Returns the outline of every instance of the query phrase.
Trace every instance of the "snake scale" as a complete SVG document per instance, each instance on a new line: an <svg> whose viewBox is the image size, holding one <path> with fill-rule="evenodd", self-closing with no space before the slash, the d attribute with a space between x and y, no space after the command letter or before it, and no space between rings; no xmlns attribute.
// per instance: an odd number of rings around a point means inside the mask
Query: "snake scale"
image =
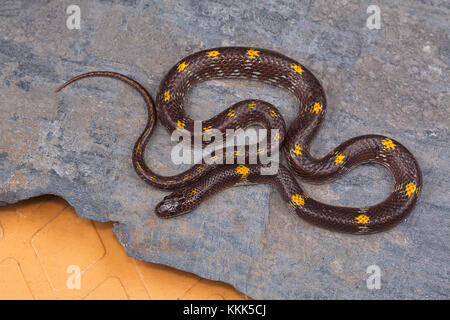
<svg viewBox="0 0 450 320"><path fill-rule="evenodd" d="M134 167L139 177L152 186L175 191L156 206L155 213L162 218L170 218L192 211L206 198L228 187L245 184L262 183L274 185L284 199L297 215L311 223L335 231L361 234L378 232L390 228L404 219L411 211L417 202L422 184L421 171L415 158L403 145L391 138L379 135L366 135L353 138L343 143L321 159L313 158L309 152L309 147L324 118L326 110L326 96L320 83L308 69L299 63L279 53L263 49L238 47L225 47L201 51L184 58L171 69L161 83L155 104L145 88L134 80L116 72L98 71L81 74L62 85L57 91L79 79L99 76L119 79L136 89L145 100L148 113L147 125L134 146L132 159ZM155 173L145 164L144 152L156 123L156 115L169 132L176 130L186 130L194 137L194 121L187 116L183 109L185 96L192 85L206 79L242 78L260 81L286 89L298 99L299 105L298 115L287 130L282 116L274 106L261 100L249 100L238 102L213 118L203 122L203 136L212 128L220 130L244 128L256 124L279 129L278 138L285 152L290 169L280 164L278 172L272 175L261 175L262 163L250 164L219 164L202 162L194 165L187 171L174 176L162 176ZM323 182L337 177L357 165L365 162L373 162L381 164L388 168L394 177L394 188L386 200L373 206L358 208L332 206L317 201L307 196L296 180L292 171L306 181Z"/></svg>

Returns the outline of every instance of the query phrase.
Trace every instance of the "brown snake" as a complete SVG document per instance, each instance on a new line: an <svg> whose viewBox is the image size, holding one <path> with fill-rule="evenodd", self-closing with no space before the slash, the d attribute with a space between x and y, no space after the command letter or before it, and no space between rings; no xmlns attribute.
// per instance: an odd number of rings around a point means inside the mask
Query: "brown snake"
<svg viewBox="0 0 450 320"><path fill-rule="evenodd" d="M133 164L138 175L147 183L158 188L176 190L157 205L155 212L159 217L168 218L186 213L194 209L207 197L227 187L255 183L269 183L274 185L288 204L299 216L312 223L332 230L351 233L371 233L384 230L397 224L410 213L418 199L422 183L421 173L417 162L410 152L398 142L388 137L377 135L360 136L344 142L333 151L321 159L314 159L309 152L309 147L324 118L326 107L326 98L322 86L312 73L298 62L273 51L239 47L223 47L198 52L185 58L172 68L162 82L156 100L156 110L152 98L143 86L128 77L114 72L98 71L82 74L66 82L57 91L79 79L98 76L116 78L134 87L145 100L148 111L148 122L133 150ZM213 118L203 122L203 135L213 128L223 132L230 128L237 129L259 124L269 128L278 128L280 133L277 138L282 142L290 167L302 178L309 181L322 182L335 178L358 164L369 162L380 163L390 170L394 178L393 192L382 202L372 206L361 208L339 207L321 203L307 196L289 170L281 164L276 175L263 175L260 171L264 164L196 164L184 173L169 177L155 174L146 164L144 159L145 149L156 123L156 111L161 122L170 131L185 129L194 137L194 121L187 116L183 110L184 98L190 87L195 83L214 78L241 78L257 80L286 89L296 96L299 102L299 113L286 133L284 120L276 108L266 102L258 100L248 100L237 103Z"/></svg>

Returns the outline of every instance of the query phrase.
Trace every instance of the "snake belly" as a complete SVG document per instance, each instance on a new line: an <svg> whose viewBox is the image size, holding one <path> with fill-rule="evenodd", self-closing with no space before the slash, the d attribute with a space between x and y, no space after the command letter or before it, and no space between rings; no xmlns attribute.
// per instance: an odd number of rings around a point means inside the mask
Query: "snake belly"
<svg viewBox="0 0 450 320"><path fill-rule="evenodd" d="M407 217L417 202L422 185L421 171L413 155L399 142L389 137L378 135L366 135L353 138L341 144L323 158L315 159L309 152L310 145L324 118L327 104L323 87L311 72L298 62L276 52L263 49L239 47L225 47L201 51L184 58L171 69L161 83L155 104L145 87L123 74L105 71L96 71L79 75L62 85L57 91L77 80L89 77L108 77L120 80L135 88L145 100L148 113L147 125L135 144L132 158L134 167L139 177L151 186L174 191L156 206L155 213L162 218L171 218L192 211L206 198L228 187L256 183L272 184L298 216L315 225L339 232L362 234L378 232L394 226ZM280 130L277 137L285 152L290 169L280 164L278 172L272 175L261 174L261 169L267 166L263 164L217 164L212 162L196 164L185 172L172 176L158 175L147 166L144 158L145 150L156 123L156 114L169 133L175 130L186 130L194 138L194 121L184 113L184 99L193 84L211 79L224 79L239 78L260 81L286 89L296 97L299 104L297 116L287 130L282 116L274 106L261 100L248 100L239 102L212 118L202 122L202 135L207 135L211 129L217 129L225 135L225 130L244 128L256 124ZM293 173L308 181L321 183L336 178L357 165L368 162L375 162L387 167L394 177L394 186L390 195L383 202L363 208L331 206L310 198L299 185ZM243 152L248 160L248 145ZM263 152L271 152L268 147Z"/></svg>

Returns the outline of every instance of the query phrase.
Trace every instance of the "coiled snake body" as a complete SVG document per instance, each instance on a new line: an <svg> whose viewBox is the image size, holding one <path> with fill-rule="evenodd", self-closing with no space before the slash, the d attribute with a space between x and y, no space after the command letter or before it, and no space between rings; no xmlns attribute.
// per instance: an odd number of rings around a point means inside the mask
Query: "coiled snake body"
<svg viewBox="0 0 450 320"><path fill-rule="evenodd" d="M139 177L152 186L175 191L158 204L155 210L159 217L168 218L189 212L198 206L203 199L227 187L251 183L269 183L274 185L289 205L301 217L314 224L336 231L352 233L373 233L392 227L404 219L411 211L418 199L422 183L421 172L415 159L409 151L398 142L388 137L377 135L360 136L344 142L322 159L314 159L309 152L310 144L324 118L326 107L326 98L321 84L307 68L295 61L278 53L261 49L234 47L203 50L185 58L172 68L161 83L155 105L147 90L134 80L114 72L98 71L82 74L66 82L58 91L73 82L83 78L98 76L116 78L134 87L144 97L148 111L148 122L133 150L133 164ZM248 100L237 103L211 119L203 122L203 135L213 128L223 132L230 128L243 128L256 124L279 129L278 139L283 145L289 165L295 173L305 180L323 182L334 178L360 163L377 162L389 168L394 177L394 189L387 199L377 205L361 208L337 207L318 202L306 195L288 168L281 165L275 175L261 175L262 163L221 165L213 163L196 164L184 173L169 177L156 174L147 166L144 157L145 149L156 122L156 111L161 122L169 131L185 129L194 137L194 121L187 116L183 109L185 95L192 84L214 78L243 78L257 80L287 89L299 99L299 113L286 133L284 121L277 109L268 103L260 100Z"/></svg>

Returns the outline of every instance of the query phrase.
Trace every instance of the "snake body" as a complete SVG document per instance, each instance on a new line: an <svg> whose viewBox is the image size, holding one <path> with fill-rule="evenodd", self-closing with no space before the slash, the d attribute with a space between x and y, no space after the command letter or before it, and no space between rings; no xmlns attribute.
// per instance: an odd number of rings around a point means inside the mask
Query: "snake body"
<svg viewBox="0 0 450 320"><path fill-rule="evenodd" d="M83 78L99 76L119 79L135 88L145 100L148 112L148 119L146 127L134 146L132 159L134 167L139 177L152 186L175 191L156 206L155 212L159 217L170 218L192 211L206 198L225 188L243 184L264 183L273 184L297 215L313 224L336 231L350 233L372 233L388 229L403 220L412 210L418 199L422 184L421 171L413 155L401 144L388 136L368 135L356 137L343 143L321 159L313 158L309 152L310 145L324 118L326 110L326 96L320 83L308 69L299 63L279 53L262 49L238 47L225 47L201 51L184 58L171 69L162 81L155 103L142 85L122 74L104 71L98 71L82 74L66 82L58 91L73 82ZM194 137L194 121L185 114L183 107L185 97L192 85L201 81L216 79L240 78L257 80L287 89L299 100L299 113L287 131L282 116L274 106L261 100L248 100L237 103L211 119L203 122L203 136L212 128L220 130L244 128L256 124L280 130L277 138L282 144L289 166L298 176L307 181L322 182L335 178L361 163L372 162L381 164L388 168L394 177L394 187L387 199L375 205L362 208L338 207L319 202L307 196L296 180L290 169L280 164L278 172L272 175L260 174L264 164L229 164L201 163L193 166L185 172L174 176L162 176L155 173L145 164L144 153L156 122L156 114L168 131L185 130Z"/></svg>

